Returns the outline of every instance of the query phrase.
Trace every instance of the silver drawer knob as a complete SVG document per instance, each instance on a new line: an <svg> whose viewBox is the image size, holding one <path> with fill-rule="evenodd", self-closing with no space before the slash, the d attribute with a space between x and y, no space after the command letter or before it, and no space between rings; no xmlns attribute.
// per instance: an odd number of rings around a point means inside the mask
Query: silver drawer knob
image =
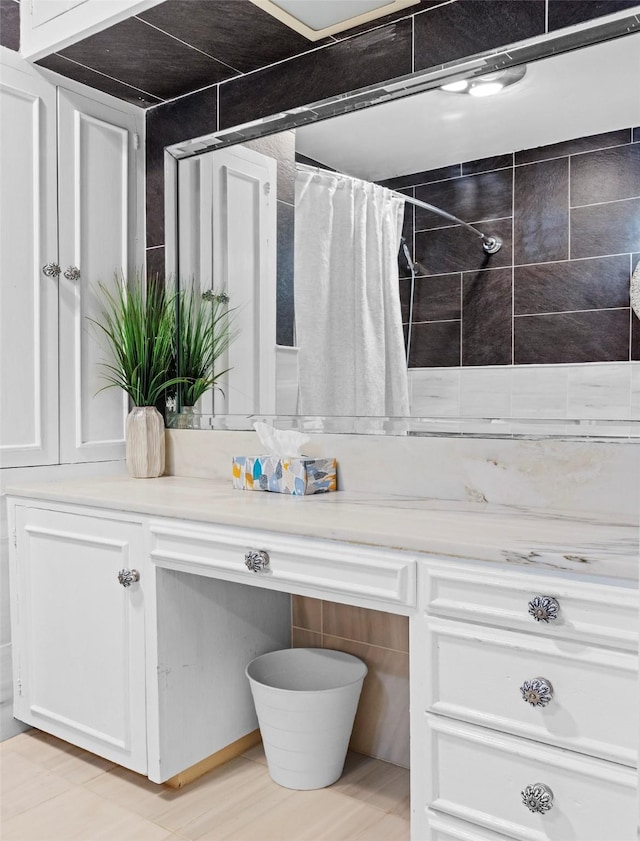
<svg viewBox="0 0 640 841"><path fill-rule="evenodd" d="M68 280L75 282L79 281L81 274L79 269L75 266L69 266L63 273L64 277Z"/></svg>
<svg viewBox="0 0 640 841"><path fill-rule="evenodd" d="M61 271L59 264L52 262L44 265L42 269L43 274L48 277L54 278L58 277Z"/></svg>
<svg viewBox="0 0 640 841"><path fill-rule="evenodd" d="M547 706L553 697L553 688L551 683L544 678L539 677L531 680L526 680L520 688L523 700L536 708L538 706L543 707Z"/></svg>
<svg viewBox="0 0 640 841"><path fill-rule="evenodd" d="M546 622L557 620L560 607L558 601L552 597L539 595L533 598L528 604L528 612L538 622Z"/></svg>
<svg viewBox="0 0 640 841"><path fill-rule="evenodd" d="M136 570L123 569L118 572L118 581L123 587L127 588L136 582L140 581L140 573Z"/></svg>
<svg viewBox="0 0 640 841"><path fill-rule="evenodd" d="M552 808L554 798L553 793L549 787L541 783L535 783L525 787L521 793L523 803L531 812L543 814L547 812Z"/></svg>
<svg viewBox="0 0 640 841"><path fill-rule="evenodd" d="M245 555L245 564L250 571L257 572L262 571L269 566L269 557L267 552L263 550L249 550Z"/></svg>

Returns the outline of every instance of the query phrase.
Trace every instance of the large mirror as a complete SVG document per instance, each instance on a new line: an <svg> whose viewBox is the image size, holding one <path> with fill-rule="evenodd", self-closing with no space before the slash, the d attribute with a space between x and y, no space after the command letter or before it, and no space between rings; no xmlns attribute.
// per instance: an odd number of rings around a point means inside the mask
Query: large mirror
<svg viewBox="0 0 640 841"><path fill-rule="evenodd" d="M216 306L230 307L237 334L218 364L229 371L196 405L198 428L248 428L257 415L287 424L302 416L305 429L405 433L635 435L640 413L640 325L630 306L629 284L640 254L640 35L632 34L511 67L485 79L465 66L445 86L364 108L357 102L343 114L268 133L264 125L251 139L217 148L215 137L179 149L168 202L176 237L168 259L183 286L192 284Z"/></svg>

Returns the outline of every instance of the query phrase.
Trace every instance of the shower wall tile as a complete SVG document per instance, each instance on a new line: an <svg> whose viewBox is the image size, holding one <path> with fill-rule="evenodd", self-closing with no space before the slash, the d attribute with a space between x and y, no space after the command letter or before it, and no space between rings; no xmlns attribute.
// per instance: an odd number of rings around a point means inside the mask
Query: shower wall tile
<svg viewBox="0 0 640 841"><path fill-rule="evenodd" d="M164 31L170 31L174 36L226 64L237 72L248 72L306 51L319 43L310 41L255 5L234 0L215 0L215 11L210 0L168 0L152 8L141 12L137 16ZM215 26L211 25L212 14L215 15Z"/></svg>
<svg viewBox="0 0 640 841"><path fill-rule="evenodd" d="M637 4L637 0L548 0L548 27L549 31L577 24L595 18L631 8Z"/></svg>
<svg viewBox="0 0 640 841"><path fill-rule="evenodd" d="M461 372L460 391L460 412L461 416L480 418L511 417L511 378L512 370L510 366L491 368L463 368Z"/></svg>
<svg viewBox="0 0 640 841"><path fill-rule="evenodd" d="M462 365L509 365L512 361L512 268L463 273L463 294L462 347Z"/></svg>
<svg viewBox="0 0 640 841"><path fill-rule="evenodd" d="M568 259L568 212L569 170L567 157L548 161L516 167L515 172L514 205L514 260L516 264L545 262Z"/></svg>
<svg viewBox="0 0 640 841"><path fill-rule="evenodd" d="M146 158L147 246L163 245L165 241L164 214L164 147L191 138L214 132L217 128L217 87L211 87L203 90L189 97L185 97L166 104L159 108L150 109L146 116L146 135L145 152Z"/></svg>
<svg viewBox="0 0 640 841"><path fill-rule="evenodd" d="M410 403L412 417L458 417L460 413L460 387L461 367L442 368L409 368Z"/></svg>
<svg viewBox="0 0 640 841"><path fill-rule="evenodd" d="M134 16L124 20L65 48L63 52L65 57L147 92L162 99L168 99L202 87L216 83L238 73L230 67L151 26ZM158 74L157 67L163 66L163 72Z"/></svg>
<svg viewBox="0 0 640 841"><path fill-rule="evenodd" d="M640 144L627 144L627 145L571 157L571 183L570 198L572 207L593 204L594 200L600 203L636 197L640 196Z"/></svg>
<svg viewBox="0 0 640 841"><path fill-rule="evenodd" d="M230 80L220 86L220 128L225 128L372 84L410 73L412 69L412 22L408 19L367 32L355 38L345 40L266 68L257 73Z"/></svg>
<svg viewBox="0 0 640 841"><path fill-rule="evenodd" d="M379 183L383 186L393 189L399 190L408 187L425 183L430 183L456 177L462 175L462 168L461 164L457 164L428 171L415 173L381 181Z"/></svg>
<svg viewBox="0 0 640 841"><path fill-rule="evenodd" d="M512 170L504 169L464 177L416 187L415 192L416 199L444 208L450 213L467 222L477 222L484 220L510 217L512 213ZM453 223L421 207L415 207L415 222L416 230L420 230L447 227Z"/></svg>
<svg viewBox="0 0 640 841"><path fill-rule="evenodd" d="M468 56L544 33L545 29L545 0L519 0L515 2L496 0L491 4L491 19L489 24L487 16L487 4L482 0L457 0L457 2L441 5L415 16L415 71L452 61L463 56Z"/></svg>
<svg viewBox="0 0 640 841"><path fill-rule="evenodd" d="M529 418L564 418L567 414L568 366L560 365L515 365L512 370L512 386L511 391L512 417Z"/></svg>
<svg viewBox="0 0 640 841"><path fill-rule="evenodd" d="M633 141L634 142L640 142L640 127L634 127L632 131Z"/></svg>
<svg viewBox="0 0 640 841"><path fill-rule="evenodd" d="M629 307L629 259L627 255L548 263L525 266L516 266L514 270L514 315L625 307Z"/></svg>
<svg viewBox="0 0 640 841"><path fill-rule="evenodd" d="M165 278L165 246L146 249L146 275L147 279L157 278L160 282L164 282Z"/></svg>
<svg viewBox="0 0 640 841"><path fill-rule="evenodd" d="M640 198L570 209L570 218L571 234L571 258L596 256L606 254L629 253L640 249Z"/></svg>
<svg viewBox="0 0 640 841"><path fill-rule="evenodd" d="M97 88L106 93L133 104L144 107L152 106L161 103L161 99L149 93L98 73L90 68L72 61L57 53L53 53L36 62L40 66L93 88Z"/></svg>
<svg viewBox="0 0 640 841"><path fill-rule="evenodd" d="M322 609L323 603L321 600L304 596L292 595L292 625L297 627L306 629L311 631L322 632Z"/></svg>
<svg viewBox="0 0 640 841"><path fill-rule="evenodd" d="M295 210L292 204L277 200L277 276L276 299L276 344L286 346L293 346L294 342L294 234Z"/></svg>
<svg viewBox="0 0 640 841"><path fill-rule="evenodd" d="M512 166L514 162L514 156L512 152L508 154L485 158L468 162L462 164L462 174L465 175L496 170Z"/></svg>
<svg viewBox="0 0 640 841"><path fill-rule="evenodd" d="M504 242L502 249L495 254L489 255L484 252L477 239L459 225L415 233L415 260L418 272L422 275L436 275L464 271L477 271L494 267L512 266L512 222L511 218L485 222L482 227L489 234L499 236Z"/></svg>
<svg viewBox="0 0 640 841"><path fill-rule="evenodd" d="M583 153L629 143L631 139L630 129L626 128L618 130L574 139L531 149L515 152L515 164L518 165Z"/></svg>
<svg viewBox="0 0 640 841"><path fill-rule="evenodd" d="M424 278L419 277L415 279L415 284L413 302L413 322L446 321L461 318L461 273L447 275L435 276ZM407 316L408 321L408 307L405 303Z"/></svg>
<svg viewBox="0 0 640 841"><path fill-rule="evenodd" d="M630 358L633 360L640 360L640 320L636 315L632 313L631 318L632 322L631 329L632 334L631 339L631 351Z"/></svg>
<svg viewBox="0 0 640 841"><path fill-rule="evenodd" d="M20 47L20 4L15 0L0 0L0 45L5 47L14 51L19 51Z"/></svg>
<svg viewBox="0 0 640 841"><path fill-rule="evenodd" d="M629 309L618 309L546 315L518 316L514 319L514 363L519 364L578 363L604 361L621 361L629 359Z"/></svg>
<svg viewBox="0 0 640 841"><path fill-rule="evenodd" d="M601 363L596 365L573 367L568 370L568 416L576 418L600 418L621 419L630 417L631 407L631 365L623 366L614 364Z"/></svg>
<svg viewBox="0 0 640 841"><path fill-rule="evenodd" d="M414 324L412 328L411 347L409 357L409 367L447 367L460 365L460 348L461 326L460 321L437 322L423 323Z"/></svg>

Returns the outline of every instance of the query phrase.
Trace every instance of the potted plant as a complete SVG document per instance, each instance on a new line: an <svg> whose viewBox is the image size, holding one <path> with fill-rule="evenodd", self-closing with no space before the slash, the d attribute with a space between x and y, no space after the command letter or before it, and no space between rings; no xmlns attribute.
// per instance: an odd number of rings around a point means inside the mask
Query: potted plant
<svg viewBox="0 0 640 841"><path fill-rule="evenodd" d="M155 279L145 284L139 276L129 286L123 277L118 278L113 290L99 284L99 295L102 301L101 319L89 319L106 337L114 361L103 363L103 375L107 382L106 388L117 386L123 389L130 397L133 407L126 420L126 461L129 474L137 478L151 478L163 475L165 458L164 419L155 406L166 390L187 380L175 373L176 332L175 315L176 295L166 292L162 283Z"/></svg>
<svg viewBox="0 0 640 841"><path fill-rule="evenodd" d="M191 411L203 394L211 388L219 388L218 381L230 369L222 367L226 358L226 352L238 333L234 328L234 311L228 308L229 298L226 293L209 290L203 293L192 283L181 289L177 296L177 342L176 375L180 382L180 405L183 411Z"/></svg>

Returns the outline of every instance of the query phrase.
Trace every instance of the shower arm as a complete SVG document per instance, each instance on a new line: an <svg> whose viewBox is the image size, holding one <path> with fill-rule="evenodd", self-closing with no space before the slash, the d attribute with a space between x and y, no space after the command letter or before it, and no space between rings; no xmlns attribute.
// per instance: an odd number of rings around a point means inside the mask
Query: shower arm
<svg viewBox="0 0 640 841"><path fill-rule="evenodd" d="M398 196L402 198L407 202L430 211L450 221L456 222L469 230L482 239L482 245L485 252L492 255L501 249L503 242L499 237L487 235L455 216L433 205L411 197L399 192L393 191Z"/></svg>

